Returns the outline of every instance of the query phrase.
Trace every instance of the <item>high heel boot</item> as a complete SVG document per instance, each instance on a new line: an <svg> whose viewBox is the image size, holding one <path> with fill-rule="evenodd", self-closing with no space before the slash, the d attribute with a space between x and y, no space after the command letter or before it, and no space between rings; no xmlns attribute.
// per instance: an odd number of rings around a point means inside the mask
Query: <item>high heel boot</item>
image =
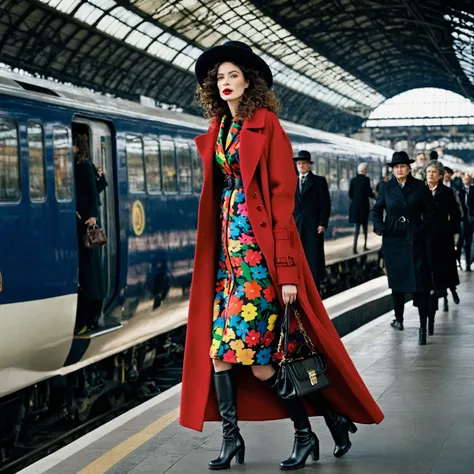
<svg viewBox="0 0 474 474"><path fill-rule="evenodd" d="M232 370L225 370L227 371L215 372L213 376L217 398L219 411L222 418L223 432L223 440L220 455L215 459L210 461L208 465L210 470L216 470L229 469L231 460L235 457L238 464L244 463L245 451L245 445L239 429L237 425L236 398L232 374Z"/></svg>
<svg viewBox="0 0 474 474"><path fill-rule="evenodd" d="M353 434L357 432L357 427L349 418L334 411L326 399L321 393L318 392L311 396L310 402L314 402L318 409L322 414L334 440L335 444L333 455L337 458L344 456L349 450L351 448L352 444L349 438L349 432Z"/></svg>
<svg viewBox="0 0 474 474"><path fill-rule="evenodd" d="M434 333L435 314L435 311L431 311L429 315L428 316L428 335L433 335Z"/></svg>
<svg viewBox="0 0 474 474"><path fill-rule="evenodd" d="M293 451L288 459L280 462L280 470L296 470L304 467L307 459L311 455L313 461L319 461L319 441L315 433L312 432L311 426L302 402L301 398L285 399L280 398L293 422L295 431ZM269 387L278 395L275 385L277 378L276 372L272 377L263 382Z"/></svg>
<svg viewBox="0 0 474 474"><path fill-rule="evenodd" d="M452 292L452 297L455 304L458 305L460 303L460 299L458 294L456 290L456 287L452 287L451 289L450 287L451 294Z"/></svg>

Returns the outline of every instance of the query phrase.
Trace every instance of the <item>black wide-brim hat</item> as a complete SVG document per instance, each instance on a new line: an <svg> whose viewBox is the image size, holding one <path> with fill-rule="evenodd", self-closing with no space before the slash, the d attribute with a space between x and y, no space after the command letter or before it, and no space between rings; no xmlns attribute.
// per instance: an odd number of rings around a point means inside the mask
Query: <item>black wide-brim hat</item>
<svg viewBox="0 0 474 474"><path fill-rule="evenodd" d="M216 64L226 62L235 62L237 66L243 66L258 70L260 72L270 89L273 83L273 76L269 67L265 61L253 52L251 48L243 42L237 41L228 41L222 45L213 47L203 52L196 61L195 68L195 74L200 85L202 86L208 73Z"/></svg>
<svg viewBox="0 0 474 474"><path fill-rule="evenodd" d="M408 154L406 152L402 151L400 152L395 152L392 157L392 161L389 163L387 163L387 165L392 167L398 164L406 164L408 165L415 162L415 160L409 158Z"/></svg>
<svg viewBox="0 0 474 474"><path fill-rule="evenodd" d="M309 152L305 150L300 150L298 153L293 159L295 162L298 161L308 161L309 163L313 163L310 152Z"/></svg>

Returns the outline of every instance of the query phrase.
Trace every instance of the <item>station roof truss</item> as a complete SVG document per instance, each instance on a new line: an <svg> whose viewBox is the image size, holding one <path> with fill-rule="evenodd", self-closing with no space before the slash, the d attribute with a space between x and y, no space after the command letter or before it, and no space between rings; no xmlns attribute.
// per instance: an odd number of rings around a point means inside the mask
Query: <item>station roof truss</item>
<svg viewBox="0 0 474 474"><path fill-rule="evenodd" d="M474 2L470 0L390 0L308 0L304 2L284 0L253 0L254 4L306 44L387 98L411 89L423 87L434 87L450 90L474 100Z"/></svg>
<svg viewBox="0 0 474 474"><path fill-rule="evenodd" d="M414 87L441 87L474 99L474 59L471 52L474 41L474 9L468 1L450 1L448 6L441 0L394 0L389 4L382 0L216 0L0 0L0 61L13 67L46 77L136 101L141 95L152 98L161 104L171 104L187 112L198 114L200 110L194 99L196 82L193 73L195 61L202 51L230 39L245 41L268 62L274 74L275 88L283 103L282 118L334 132L352 131L359 127L371 111L388 98Z"/></svg>

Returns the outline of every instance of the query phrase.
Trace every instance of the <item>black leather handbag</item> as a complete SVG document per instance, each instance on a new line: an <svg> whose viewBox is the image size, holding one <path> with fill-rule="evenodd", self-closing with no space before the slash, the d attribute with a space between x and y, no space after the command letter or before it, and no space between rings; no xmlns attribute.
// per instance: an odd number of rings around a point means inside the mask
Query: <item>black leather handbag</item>
<svg viewBox="0 0 474 474"><path fill-rule="evenodd" d="M96 225L90 225L86 230L83 236L83 241L85 248L89 249L93 249L107 244L107 238L104 229L100 228Z"/></svg>
<svg viewBox="0 0 474 474"><path fill-rule="evenodd" d="M276 384L276 388L282 399L289 399L297 397L303 397L327 387L331 383L327 374L327 362L325 356L317 351L314 345L304 329L298 312L294 306L287 304L285 310L277 351L283 353ZM294 312L299 328L304 340L296 349L294 353L290 357L288 347L289 343L291 311Z"/></svg>

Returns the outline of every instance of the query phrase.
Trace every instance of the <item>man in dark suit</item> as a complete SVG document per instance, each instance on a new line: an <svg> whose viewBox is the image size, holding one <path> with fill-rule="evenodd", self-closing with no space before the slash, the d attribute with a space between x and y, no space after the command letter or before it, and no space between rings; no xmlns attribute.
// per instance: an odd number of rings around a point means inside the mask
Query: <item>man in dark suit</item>
<svg viewBox="0 0 474 474"><path fill-rule="evenodd" d="M294 217L303 246L305 254L316 284L318 288L325 275L324 232L327 228L331 209L331 204L328 186L325 178L320 176L314 175L311 171L311 153L302 149L294 159L298 172L298 184L295 197L295 202Z"/></svg>
<svg viewBox="0 0 474 474"><path fill-rule="evenodd" d="M356 177L352 178L349 189L349 197L351 200L349 214L349 222L355 224L355 229L353 247L353 253L357 255L357 244L361 225L364 233L364 251L370 250L367 247L368 225L368 221L370 210L370 205L369 198L376 198L371 188L370 179L366 176L368 172L368 167L367 163L360 163L358 167L358 173Z"/></svg>
<svg viewBox="0 0 474 474"><path fill-rule="evenodd" d="M473 237L474 211L474 186L472 186L472 177L467 173L465 173L462 178L463 184L459 192L459 197L463 211L463 217L458 247L458 258L461 255L463 246L465 247L466 267L466 271L471 272L471 249Z"/></svg>

